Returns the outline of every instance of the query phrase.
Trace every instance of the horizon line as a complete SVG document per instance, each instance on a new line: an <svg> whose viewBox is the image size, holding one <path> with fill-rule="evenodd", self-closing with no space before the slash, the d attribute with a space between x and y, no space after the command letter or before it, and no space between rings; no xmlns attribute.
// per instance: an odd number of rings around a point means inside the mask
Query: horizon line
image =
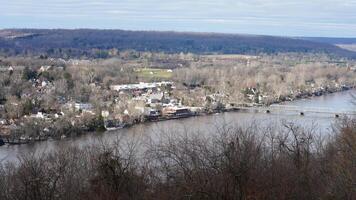
<svg viewBox="0 0 356 200"><path fill-rule="evenodd" d="M84 27L72 28L52 28L54 27L48 28L30 28L28 27L24 28L20 28L16 27L18 28L0 28L0 31L9 30L70 30L86 30L107 31L117 31L138 32L157 32L168 33L189 34L199 34L204 35L202 34L223 35L236 35L245 36L243 35L250 36L260 36L275 37L296 38L294 39L307 38L325 38L346 39L356 39L356 35L355 37L339 36L317 36L295 35L281 35L263 34L245 33L217 32L213 32L215 31L209 32L190 31L172 30L165 30L143 29L132 29L110 28L88 28Z"/></svg>

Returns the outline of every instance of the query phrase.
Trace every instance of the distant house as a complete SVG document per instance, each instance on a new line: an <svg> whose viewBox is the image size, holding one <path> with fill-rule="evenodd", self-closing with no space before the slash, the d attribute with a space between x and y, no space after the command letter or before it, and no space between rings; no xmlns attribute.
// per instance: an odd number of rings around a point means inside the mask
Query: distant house
<svg viewBox="0 0 356 200"><path fill-rule="evenodd" d="M146 99L147 104L151 104L149 105L154 106L157 104L161 103L164 96L165 95L161 92L162 93L157 93L151 94L147 96L147 101Z"/></svg>
<svg viewBox="0 0 356 200"><path fill-rule="evenodd" d="M0 128L0 137L3 136L1 137L8 136L11 134L11 128L16 125L11 126L7 126L1 125Z"/></svg>
<svg viewBox="0 0 356 200"><path fill-rule="evenodd" d="M57 118L59 118L65 115L64 114L63 112L58 112L60 113L55 113L54 117Z"/></svg>
<svg viewBox="0 0 356 200"><path fill-rule="evenodd" d="M162 105L164 107L180 107L182 106L181 102L176 99L171 99L165 98L164 100L163 98Z"/></svg>
<svg viewBox="0 0 356 200"><path fill-rule="evenodd" d="M47 81L42 81L41 83L41 87L46 87L48 85Z"/></svg>
<svg viewBox="0 0 356 200"><path fill-rule="evenodd" d="M49 121L51 120L51 116L48 114L41 112L37 112L36 114L32 114L29 116L30 118L41 119L48 121Z"/></svg>
<svg viewBox="0 0 356 200"><path fill-rule="evenodd" d="M42 67L38 70L41 72L44 72L49 70L53 67L51 66L40 66Z"/></svg>
<svg viewBox="0 0 356 200"><path fill-rule="evenodd" d="M84 111L93 109L93 108L92 104L88 103L76 103L74 104L75 110L79 111L80 110Z"/></svg>
<svg viewBox="0 0 356 200"><path fill-rule="evenodd" d="M91 111L93 108L92 104L88 103L74 102L70 102L66 103L63 107L64 109L68 109L74 111Z"/></svg>
<svg viewBox="0 0 356 200"><path fill-rule="evenodd" d="M144 116L148 119L153 120L151 119L156 119L161 116L161 113L156 109L146 107L144 111Z"/></svg>
<svg viewBox="0 0 356 200"><path fill-rule="evenodd" d="M38 114L33 114L29 117L42 119L46 118L46 115L44 113L40 112L36 113Z"/></svg>
<svg viewBox="0 0 356 200"><path fill-rule="evenodd" d="M0 125L7 125L8 123L6 119L0 119Z"/></svg>
<svg viewBox="0 0 356 200"><path fill-rule="evenodd" d="M106 110L104 110L101 112L101 116L105 118L108 118L110 114L110 112Z"/></svg>

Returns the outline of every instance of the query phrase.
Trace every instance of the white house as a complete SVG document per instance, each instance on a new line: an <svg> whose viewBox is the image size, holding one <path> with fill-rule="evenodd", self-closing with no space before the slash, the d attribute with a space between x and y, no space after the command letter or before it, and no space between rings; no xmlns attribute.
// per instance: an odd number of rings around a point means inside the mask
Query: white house
<svg viewBox="0 0 356 200"><path fill-rule="evenodd" d="M41 72L44 72L49 70L53 67L49 66L40 66L42 67L38 70Z"/></svg>
<svg viewBox="0 0 356 200"><path fill-rule="evenodd" d="M83 110L83 111L87 110L91 110L93 108L92 104L88 103L76 103L74 104L75 110Z"/></svg>
<svg viewBox="0 0 356 200"><path fill-rule="evenodd" d="M128 91L141 90L145 90L154 89L159 87L173 85L173 82L169 82L163 81L164 82L159 82L147 83L141 82L137 84L130 84L118 85L114 85L110 86L111 91L112 90L121 91Z"/></svg>

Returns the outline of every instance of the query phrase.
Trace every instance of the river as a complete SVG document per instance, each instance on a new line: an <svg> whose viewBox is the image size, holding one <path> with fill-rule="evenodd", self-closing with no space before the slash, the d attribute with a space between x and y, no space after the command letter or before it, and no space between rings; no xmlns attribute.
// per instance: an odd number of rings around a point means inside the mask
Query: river
<svg viewBox="0 0 356 200"><path fill-rule="evenodd" d="M222 125L241 126L249 126L252 124L258 124L262 126L277 125L284 121L292 122L310 127L317 127L317 133L324 134L329 134L333 123L337 120L333 114L307 113L302 117L298 112L272 112L271 114L249 111L245 112L229 112L206 116L201 116L190 118L175 120L147 123L139 124L132 127L104 133L93 133L73 138L68 138L61 140L52 140L22 145L17 145L13 146L7 145L0 147L0 162L15 161L19 155L31 152L38 154L55 149L64 148L68 147L69 145L80 146L105 144L110 145L119 138L122 140L138 140L142 141L156 138L163 134L172 134L186 132L193 133L210 134L217 131ZM352 94L356 93L355 89L312 98L282 103L286 105L305 107L312 107L329 108L336 112L349 111L356 111L356 107L352 102Z"/></svg>

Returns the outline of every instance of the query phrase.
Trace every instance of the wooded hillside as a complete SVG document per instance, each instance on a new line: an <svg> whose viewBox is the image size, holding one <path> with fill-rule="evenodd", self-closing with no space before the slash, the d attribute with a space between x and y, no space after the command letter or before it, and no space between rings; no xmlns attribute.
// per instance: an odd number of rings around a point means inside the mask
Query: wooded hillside
<svg viewBox="0 0 356 200"><path fill-rule="evenodd" d="M75 30L68 30L60 29L56 30L34 29L17 29L15 30L0 30L0 55L8 56L21 55L44 55L52 57L61 57L65 58L74 57L103 58L110 57L111 54L109 50L116 49L120 51L125 50L147 51L173 53L188 52L199 54L256 54L265 53L269 54L285 52L302 52L323 53L343 57L356 58L356 53L338 47L331 44L284 37L264 36L229 34L197 33L162 32L144 31L102 30L81 29Z"/></svg>

